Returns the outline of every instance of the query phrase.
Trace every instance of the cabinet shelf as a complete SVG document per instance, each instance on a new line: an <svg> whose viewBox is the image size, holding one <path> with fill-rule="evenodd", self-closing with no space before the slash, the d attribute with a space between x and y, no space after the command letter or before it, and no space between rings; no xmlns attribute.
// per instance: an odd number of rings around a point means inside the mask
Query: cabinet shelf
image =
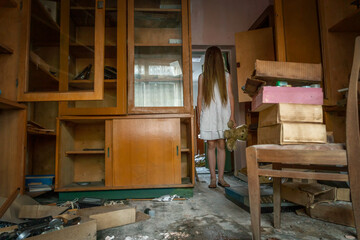
<svg viewBox="0 0 360 240"><path fill-rule="evenodd" d="M337 23L330 28L329 29L330 32L360 32L360 24L356 24L359 23L360 23L360 9L357 9L357 10Z"/></svg>
<svg viewBox="0 0 360 240"><path fill-rule="evenodd" d="M25 105L17 103L17 102L0 97L0 109L2 110L19 109L24 109L26 108Z"/></svg>
<svg viewBox="0 0 360 240"><path fill-rule="evenodd" d="M34 129L27 129L27 134L30 135L35 135L50 136L56 136L56 133L53 131L36 130Z"/></svg>
<svg viewBox="0 0 360 240"><path fill-rule="evenodd" d="M69 86L72 87L80 89L90 89L94 87L94 81L92 80L69 80ZM104 87L105 89L112 88L116 88L116 84L117 80L115 79L105 79L104 82Z"/></svg>
<svg viewBox="0 0 360 240"><path fill-rule="evenodd" d="M135 43L134 46L137 47L137 46L142 47L180 47L183 45L181 44L169 44L171 43L167 44L153 44L139 43Z"/></svg>
<svg viewBox="0 0 360 240"><path fill-rule="evenodd" d="M82 150L78 150L80 151L66 151L66 154L69 155L101 155L105 154L105 151L103 150L90 150L86 151Z"/></svg>
<svg viewBox="0 0 360 240"><path fill-rule="evenodd" d="M190 153L190 149L188 148L184 148L180 150L182 151L180 152L185 153Z"/></svg>
<svg viewBox="0 0 360 240"><path fill-rule="evenodd" d="M60 40L60 27L45 8L43 4L38 0L33 0L31 10L31 37L33 45L51 45L58 44Z"/></svg>
<svg viewBox="0 0 360 240"><path fill-rule="evenodd" d="M139 79L135 79L136 82L174 82L181 81L184 79L181 77L163 77L159 78L146 76L142 80L141 78Z"/></svg>
<svg viewBox="0 0 360 240"><path fill-rule="evenodd" d="M100 181L98 182L87 182L89 183L85 185L84 183L78 183L74 182L70 184L63 186L65 187L61 187L56 191L73 191L86 190L101 190L103 189L105 185L104 182Z"/></svg>
<svg viewBox="0 0 360 240"><path fill-rule="evenodd" d="M94 46L87 45L83 45L78 43L71 43L70 46L70 55L76 58L94 58ZM106 47L105 45L105 57L108 58L116 58L117 55L116 46L107 45Z"/></svg>
<svg viewBox="0 0 360 240"><path fill-rule="evenodd" d="M57 77L52 74L51 72L55 72L56 71L51 69L53 68L50 66L42 59L36 54L34 52L30 52L29 71L29 77L31 85L29 86L29 90L32 91L32 86L41 86L45 90L58 90L59 81Z"/></svg>
<svg viewBox="0 0 360 240"><path fill-rule="evenodd" d="M0 44L0 54L12 54L13 52L13 50L9 47L1 43Z"/></svg>
<svg viewBox="0 0 360 240"><path fill-rule="evenodd" d="M90 11L95 11L95 7L91 7L77 6L73 6L69 9L74 10ZM105 7L105 10L108 11L117 11L117 8L109 7Z"/></svg>
<svg viewBox="0 0 360 240"><path fill-rule="evenodd" d="M75 6L77 7L72 7L70 8L71 12L71 18L75 25L79 27L83 27L85 26L90 27L94 27L95 19L95 8L93 7L87 7ZM105 26L108 27L112 26L113 27L117 26L117 9L115 8L106 8L105 22Z"/></svg>
<svg viewBox="0 0 360 240"><path fill-rule="evenodd" d="M172 9L168 8L170 9L160 8L135 8L134 11L137 12L181 12L181 9Z"/></svg>
<svg viewBox="0 0 360 240"><path fill-rule="evenodd" d="M18 5L18 3L14 0L0 0L0 7L12 8L16 8Z"/></svg>

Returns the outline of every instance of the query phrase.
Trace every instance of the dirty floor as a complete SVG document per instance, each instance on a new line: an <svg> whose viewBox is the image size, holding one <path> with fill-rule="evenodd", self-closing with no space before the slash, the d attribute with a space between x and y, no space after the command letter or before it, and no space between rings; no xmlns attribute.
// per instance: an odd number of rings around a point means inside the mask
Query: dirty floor
<svg viewBox="0 0 360 240"><path fill-rule="evenodd" d="M104 239L108 236L114 236L114 239L129 240L182 239L209 240L232 239L251 240L250 217L249 213L239 207L225 197L223 188L209 189L209 174L200 173L199 176L200 182L196 183L193 197L184 201L161 202L145 201L129 201L129 205L136 207L138 211L144 211L147 207L155 211L155 216L145 221L116 228L104 230L98 232L98 239ZM301 240L323 240L348 239L355 234L355 229L325 222L297 215L293 212L282 213L282 225L280 230L277 230L272 227L272 214L262 214L262 239ZM233 186L241 185L245 183L228 174L225 179Z"/></svg>

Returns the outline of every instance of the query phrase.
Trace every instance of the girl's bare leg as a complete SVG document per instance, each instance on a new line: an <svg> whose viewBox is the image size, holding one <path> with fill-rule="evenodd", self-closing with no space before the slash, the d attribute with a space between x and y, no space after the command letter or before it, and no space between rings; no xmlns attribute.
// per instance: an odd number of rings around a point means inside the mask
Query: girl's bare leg
<svg viewBox="0 0 360 240"><path fill-rule="evenodd" d="M217 140L217 158L218 176L218 181L219 185L225 187L229 187L229 184L225 182L224 177L225 159L225 141L224 139L221 139Z"/></svg>
<svg viewBox="0 0 360 240"><path fill-rule="evenodd" d="M216 140L209 140L207 141L208 145L208 159L210 172L211 176L210 183L209 187L211 188L215 188L216 186L216 180L215 165L216 161L215 158L215 154Z"/></svg>

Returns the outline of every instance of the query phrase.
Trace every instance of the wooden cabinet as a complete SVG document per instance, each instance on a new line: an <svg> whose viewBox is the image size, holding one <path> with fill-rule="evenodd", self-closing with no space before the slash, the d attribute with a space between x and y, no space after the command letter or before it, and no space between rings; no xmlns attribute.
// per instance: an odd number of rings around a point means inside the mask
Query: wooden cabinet
<svg viewBox="0 0 360 240"><path fill-rule="evenodd" d="M104 189L104 187L109 184L105 176L105 166L109 166L109 148L105 150L105 146L110 145L108 135L104 134L109 126L108 120L102 119L96 119L92 118L88 119L73 119L67 118L65 119L58 120L57 127L57 144L56 167L55 190L68 191L74 191L83 189L94 190Z"/></svg>
<svg viewBox="0 0 360 240"><path fill-rule="evenodd" d="M104 93L104 64L105 18L106 12L103 0L90 1L70 0L48 2L51 14L39 0L29 0L22 3L22 36L26 39L21 44L20 50L18 101L53 101L76 100L102 100ZM81 74L90 63L92 67L88 74ZM81 80L83 84L73 83L73 79Z"/></svg>
<svg viewBox="0 0 360 240"><path fill-rule="evenodd" d="M103 117L62 117L58 119L57 133L56 176L55 191L72 191L118 189L153 188L180 187L190 187L194 185L193 144L192 137L194 125L192 115L174 115L165 117L159 115L155 116Z"/></svg>
<svg viewBox="0 0 360 240"><path fill-rule="evenodd" d="M128 4L128 109L129 113L190 113L191 111L190 56L189 26L188 22L189 14L189 4L187 0L169 0L171 1L159 0L148 1L140 0L129 0Z"/></svg>
<svg viewBox="0 0 360 240"><path fill-rule="evenodd" d="M105 3L105 22L103 22L101 28L105 28L105 38L100 49L105 49L104 54L104 76L101 80L104 85L104 95L103 100L93 101L82 101L60 102L59 107L60 115L118 115L127 113L127 93L126 88L127 84L126 27L126 0L107 0ZM94 68L94 59L91 53L94 49L94 34L96 30L94 26L94 6L85 1L72 1L70 8L70 29L74 29L70 33L70 45L69 56L73 58L73 62L76 63L75 72L78 73L91 63ZM91 73L88 79L75 79L69 81L69 87L74 90L86 90L93 89L94 85L94 77ZM92 16L91 20L89 20L89 16Z"/></svg>

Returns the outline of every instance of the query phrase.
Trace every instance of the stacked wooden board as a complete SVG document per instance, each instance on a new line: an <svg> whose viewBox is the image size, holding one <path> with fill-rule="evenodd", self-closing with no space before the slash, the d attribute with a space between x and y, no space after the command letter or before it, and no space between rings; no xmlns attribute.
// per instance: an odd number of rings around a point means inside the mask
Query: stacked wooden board
<svg viewBox="0 0 360 240"><path fill-rule="evenodd" d="M291 63L287 62L261 61L257 59L255 67L255 73L249 83L253 83L257 81L264 81L263 85L253 93L252 111L259 112L258 137L258 144L293 144L316 143L326 143L326 128L323 122L323 112L322 108L323 100L323 93L320 84L322 77L320 64ZM276 81L286 81L285 87L274 86Z"/></svg>

